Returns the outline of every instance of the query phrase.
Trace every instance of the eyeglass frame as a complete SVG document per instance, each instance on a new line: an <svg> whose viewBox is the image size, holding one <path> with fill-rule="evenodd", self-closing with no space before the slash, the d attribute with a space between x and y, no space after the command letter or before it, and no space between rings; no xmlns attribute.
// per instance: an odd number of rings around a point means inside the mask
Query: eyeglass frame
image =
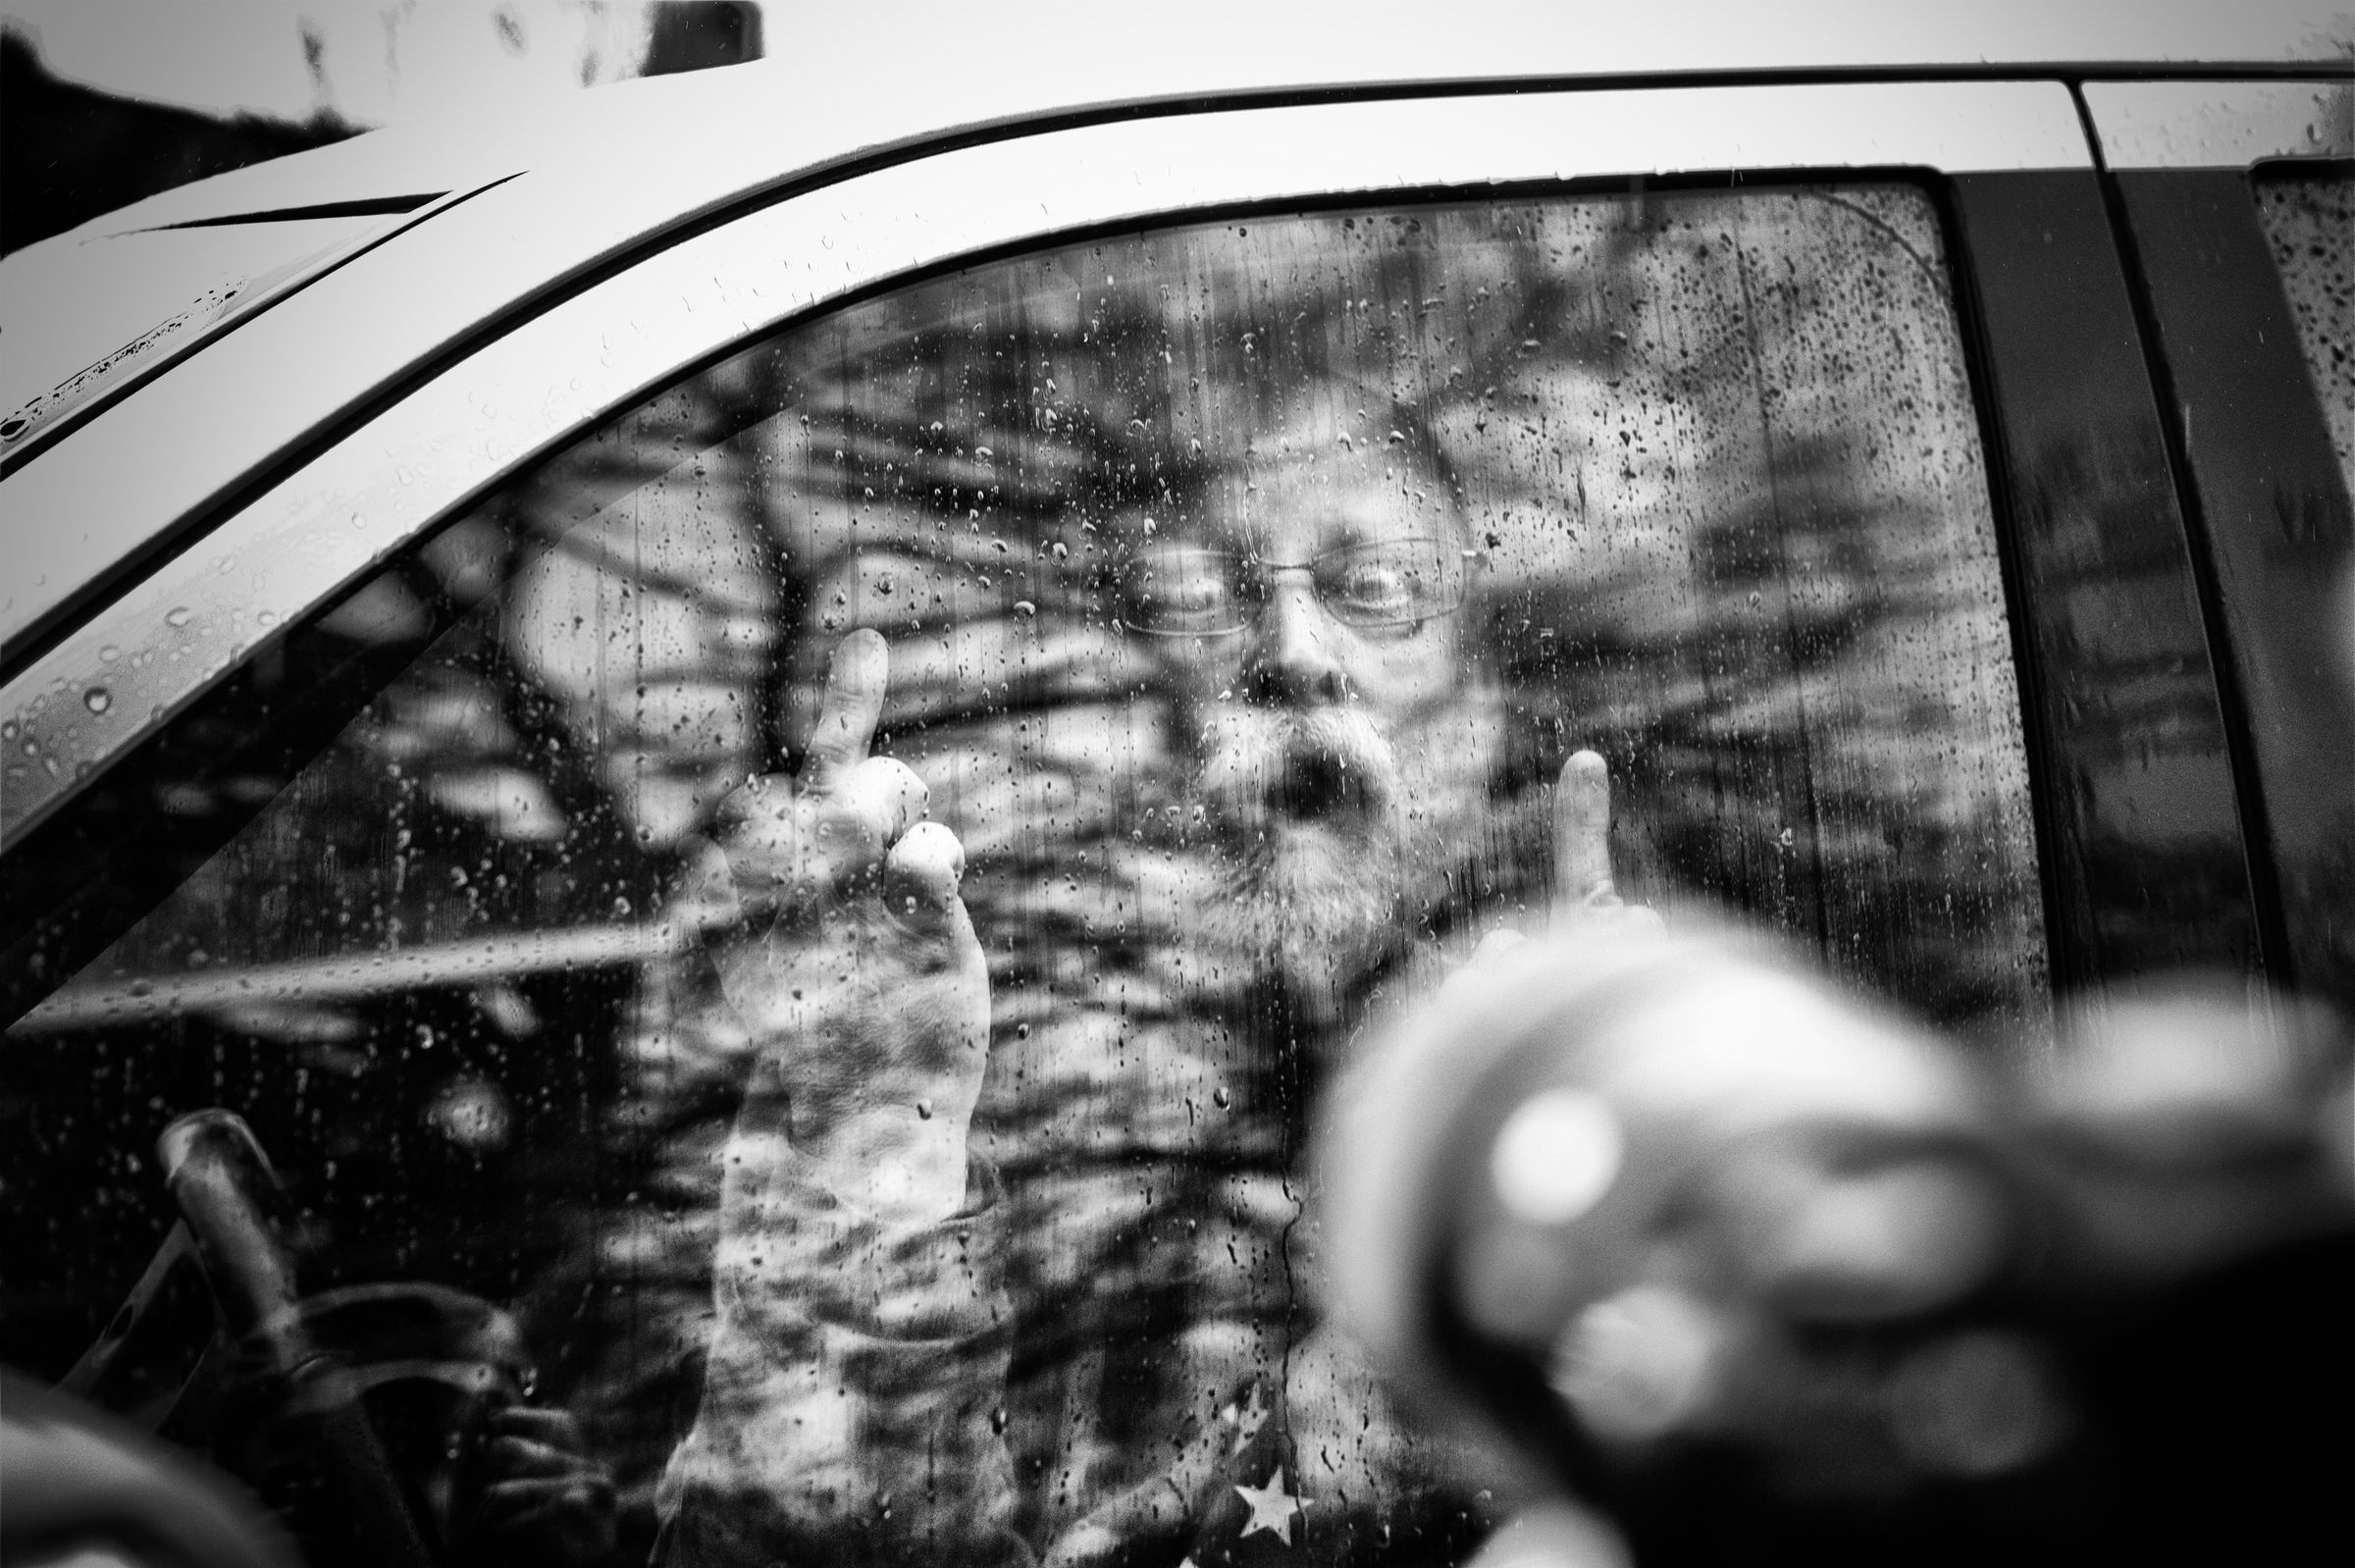
<svg viewBox="0 0 2355 1568"><path fill-rule="evenodd" d="M1470 566L1480 558L1479 552L1436 538L1417 536L1395 540L1363 541L1335 546L1295 563L1270 563L1256 552L1196 546L1181 547L1190 557L1224 564L1230 583L1246 577L1256 585L1257 606L1233 624L1208 628L1142 625L1127 612L1134 600L1129 580L1138 563L1135 558L1123 562L1118 581L1125 605L1117 623L1125 631L1160 639L1231 637L1252 629L1270 601L1279 576L1296 573L1308 573L1316 602L1342 624L1357 630L1376 631L1418 626L1459 610L1469 591ZM1316 570L1336 556L1427 546L1442 571L1439 606L1412 614L1369 620L1352 617L1317 585ZM1235 594L1238 605L1252 596ZM1457 563L1457 570L1448 572L1449 562Z"/></svg>

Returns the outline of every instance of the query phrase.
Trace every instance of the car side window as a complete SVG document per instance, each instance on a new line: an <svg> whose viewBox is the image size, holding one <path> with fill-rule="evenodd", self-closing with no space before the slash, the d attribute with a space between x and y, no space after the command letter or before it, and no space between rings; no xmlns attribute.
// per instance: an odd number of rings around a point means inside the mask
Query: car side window
<svg viewBox="0 0 2355 1568"><path fill-rule="evenodd" d="M2339 171L2319 173L2288 166L2261 171L2254 185L2260 219L2272 246L2339 463L2355 490L2355 182Z"/></svg>
<svg viewBox="0 0 2355 1568"><path fill-rule="evenodd" d="M60 1371L113 1312L162 1227L146 1148L173 1115L214 1104L239 1111L287 1176L321 1282L431 1278L515 1309L550 1397L580 1414L643 1545L665 1513L698 1530L721 1497L769 1544L969 1524L1042 1556L1094 1531L1189 1549L1234 1528L1235 1489L1299 1499L1327 1556L1387 1531L1443 1556L1475 1539L1486 1515L1318 1329L1298 1161L1319 1093L1371 1027L1502 928L1536 929L1559 898L1755 915L1851 981L2011 1050L2046 1029L2050 988L2021 707L1979 424L1936 206L1910 184L1858 184L1449 202L1191 222L952 271L794 325L630 410L446 526L285 647L400 650L397 672L290 778L207 775L157 796L164 812L266 802L224 848L8 1032L21 1126L1 1157L15 1202L7 1310L29 1359ZM747 822L855 766L843 733L921 780L924 813L956 835L988 1008L968 1107L892 1055L811 1056L845 1023L805 995L915 918L846 871L801 903L782 867L754 927ZM804 1129L823 1097L847 1120L907 1108L906 1149L963 1124L957 1212L903 1224L888 1184L843 1189ZM932 981L919 972L865 1013L922 1031Z"/></svg>

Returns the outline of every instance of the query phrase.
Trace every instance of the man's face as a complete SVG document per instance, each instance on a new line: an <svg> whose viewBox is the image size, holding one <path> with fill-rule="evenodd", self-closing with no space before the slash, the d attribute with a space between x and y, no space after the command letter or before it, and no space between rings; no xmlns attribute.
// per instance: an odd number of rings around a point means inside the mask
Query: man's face
<svg viewBox="0 0 2355 1568"><path fill-rule="evenodd" d="M1180 745L1194 759L1193 796L1213 823L1225 879L1202 915L1263 967L1274 966L1314 1005L1360 975L1392 939L1402 893L1484 796L1499 727L1493 695L1466 665L1459 610L1470 569L1464 525L1444 483L1394 445L1369 448L1312 436L1255 455L1199 518L1133 541L1127 616L1162 660Z"/></svg>

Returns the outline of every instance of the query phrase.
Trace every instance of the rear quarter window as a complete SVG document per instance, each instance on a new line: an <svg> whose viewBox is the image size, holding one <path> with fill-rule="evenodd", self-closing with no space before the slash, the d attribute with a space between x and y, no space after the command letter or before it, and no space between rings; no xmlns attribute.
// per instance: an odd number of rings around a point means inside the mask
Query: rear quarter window
<svg viewBox="0 0 2355 1568"><path fill-rule="evenodd" d="M2262 172L2255 183L2258 210L2279 270L2339 464L2355 490L2355 181L2342 171L2301 172L2285 170Z"/></svg>

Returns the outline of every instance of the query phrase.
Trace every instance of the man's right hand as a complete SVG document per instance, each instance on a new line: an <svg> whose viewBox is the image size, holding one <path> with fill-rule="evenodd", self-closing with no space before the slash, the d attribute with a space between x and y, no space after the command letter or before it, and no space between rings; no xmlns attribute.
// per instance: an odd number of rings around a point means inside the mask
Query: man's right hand
<svg viewBox="0 0 2355 1568"><path fill-rule="evenodd" d="M964 852L949 828L925 821L928 790L904 762L867 755L889 678L884 638L864 628L842 640L800 776L756 775L720 804L715 839L695 851L679 914L704 926L725 996L759 1042L759 1058L737 1136L779 1136L821 1169L835 1197L875 1214L920 1223L948 1218L964 1200L967 1130L987 1058L989 1004L985 960L959 894Z"/></svg>

